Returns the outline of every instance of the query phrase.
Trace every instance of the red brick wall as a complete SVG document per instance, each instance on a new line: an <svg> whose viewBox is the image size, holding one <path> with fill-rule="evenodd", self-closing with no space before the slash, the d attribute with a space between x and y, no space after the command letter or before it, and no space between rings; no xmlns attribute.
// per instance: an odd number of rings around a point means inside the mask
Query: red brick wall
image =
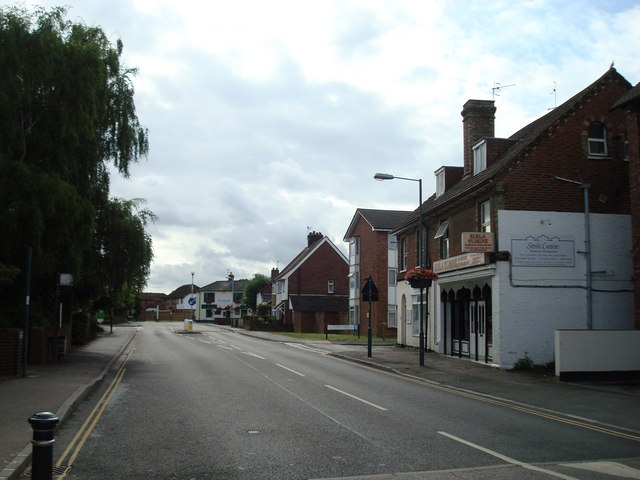
<svg viewBox="0 0 640 480"><path fill-rule="evenodd" d="M22 376L22 350L23 342L20 337L21 329L0 329L0 377Z"/></svg>
<svg viewBox="0 0 640 480"><path fill-rule="evenodd" d="M640 111L637 104L635 108L626 114L626 121L628 145L629 169L630 206L632 221L632 230L633 248L635 304L635 325L636 329L640 329Z"/></svg>
<svg viewBox="0 0 640 480"><path fill-rule="evenodd" d="M345 259L338 254L329 244L324 243L289 277L288 288L289 294L298 294L302 295L307 294L328 294L328 280L334 280L334 294L348 296L349 292L348 281L348 265Z"/></svg>
<svg viewBox="0 0 640 480"><path fill-rule="evenodd" d="M373 336L395 336L396 330L386 327L388 307L388 232L372 231L371 225L362 219L359 219L353 231L353 235L360 237L360 290L364 287L366 277L371 276L379 292L378 302L371 302L371 324ZM360 301L359 307L360 317L360 324L363 331L368 327L367 313L369 312L369 302Z"/></svg>

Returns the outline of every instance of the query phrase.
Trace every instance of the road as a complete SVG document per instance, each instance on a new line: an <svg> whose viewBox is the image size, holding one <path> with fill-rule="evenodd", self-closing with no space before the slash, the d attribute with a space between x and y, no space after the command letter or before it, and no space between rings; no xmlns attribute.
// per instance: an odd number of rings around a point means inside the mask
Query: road
<svg viewBox="0 0 640 480"><path fill-rule="evenodd" d="M198 334L179 334L176 324L153 323L142 326L132 346L96 392L81 405L57 435L55 458L61 469L72 466L62 479L187 479L312 479L388 475L375 479L394 478L581 479L614 478L608 474L622 472L628 478L640 478L640 442L584 428L567 419L546 417L444 390L420 381L371 369L326 355L335 346L264 341L215 326L197 325Z"/></svg>

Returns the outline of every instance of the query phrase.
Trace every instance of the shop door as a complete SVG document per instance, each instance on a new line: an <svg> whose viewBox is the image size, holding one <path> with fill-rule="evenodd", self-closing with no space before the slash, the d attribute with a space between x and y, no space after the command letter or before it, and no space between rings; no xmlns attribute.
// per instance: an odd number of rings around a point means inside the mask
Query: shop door
<svg viewBox="0 0 640 480"><path fill-rule="evenodd" d="M471 301L469 304L469 316L470 344L471 358L478 360L486 360L486 326L487 322L486 313L486 303L483 299L478 301Z"/></svg>

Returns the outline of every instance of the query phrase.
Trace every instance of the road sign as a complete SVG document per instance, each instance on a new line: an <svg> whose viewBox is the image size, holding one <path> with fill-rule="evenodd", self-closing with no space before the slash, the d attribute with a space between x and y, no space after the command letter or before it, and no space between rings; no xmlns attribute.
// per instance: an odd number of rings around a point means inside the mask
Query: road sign
<svg viewBox="0 0 640 480"><path fill-rule="evenodd" d="M378 301L378 290L371 276L366 277L366 282L362 290L362 301L367 301L371 302Z"/></svg>
<svg viewBox="0 0 640 480"><path fill-rule="evenodd" d="M189 305L194 306L196 303L196 299L193 297L191 297L188 301Z"/></svg>

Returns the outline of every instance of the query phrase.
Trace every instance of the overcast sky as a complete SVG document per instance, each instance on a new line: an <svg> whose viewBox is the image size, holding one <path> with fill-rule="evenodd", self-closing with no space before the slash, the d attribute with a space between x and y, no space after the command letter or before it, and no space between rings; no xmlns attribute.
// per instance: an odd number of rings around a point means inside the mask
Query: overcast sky
<svg viewBox="0 0 640 480"><path fill-rule="evenodd" d="M137 115L150 134L150 155L132 168L130 180L112 177L112 196L143 199L160 220L150 227L155 257L146 291L167 293L193 279L200 286L225 278L229 269L239 278L251 278L256 273L269 275L272 267L283 268L305 246L308 229L320 231L346 252L343 237L357 208L414 210L418 202L417 183L398 180L378 183L372 177L377 172L423 179L425 199L435 190L434 171L442 165L462 165L461 105L468 99L492 99L492 87L505 86L496 92L496 136L507 137L590 84L607 70L611 63L634 85L640 81L640 3L636 0L438 0L231 0L45 0L27 5L70 5L70 20L101 26L113 43L122 38L126 66L140 69L135 82Z"/></svg>

